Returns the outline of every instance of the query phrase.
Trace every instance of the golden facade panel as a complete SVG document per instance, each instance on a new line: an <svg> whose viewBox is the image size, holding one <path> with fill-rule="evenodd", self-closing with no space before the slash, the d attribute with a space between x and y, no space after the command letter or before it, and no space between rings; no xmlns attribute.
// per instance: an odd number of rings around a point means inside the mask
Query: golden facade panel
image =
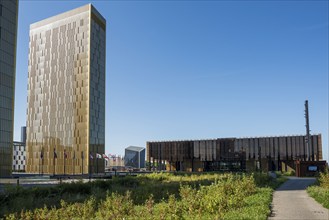
<svg viewBox="0 0 329 220"><path fill-rule="evenodd" d="M105 92L105 29L99 29L99 24L94 22L93 17L97 14L98 19L106 26L105 20L96 10L91 4L84 6L30 25L29 73L28 78L27 139L27 172L34 173L61 174L84 174L104 171L104 162L97 162L96 153L103 154L105 145ZM97 110L97 119L93 116Z"/></svg>

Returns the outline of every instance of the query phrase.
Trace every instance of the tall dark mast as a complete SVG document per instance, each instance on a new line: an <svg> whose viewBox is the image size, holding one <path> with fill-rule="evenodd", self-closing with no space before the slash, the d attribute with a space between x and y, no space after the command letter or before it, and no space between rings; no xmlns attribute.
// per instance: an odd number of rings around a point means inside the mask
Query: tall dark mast
<svg viewBox="0 0 329 220"><path fill-rule="evenodd" d="M305 103L305 112L306 126L305 124L306 128L306 146L307 150L306 148L308 159L309 162L311 160L314 161L314 156L313 152L312 152L311 151L311 145L310 134L309 117L308 104L308 100L306 100ZM312 153L312 157L311 159L311 153Z"/></svg>

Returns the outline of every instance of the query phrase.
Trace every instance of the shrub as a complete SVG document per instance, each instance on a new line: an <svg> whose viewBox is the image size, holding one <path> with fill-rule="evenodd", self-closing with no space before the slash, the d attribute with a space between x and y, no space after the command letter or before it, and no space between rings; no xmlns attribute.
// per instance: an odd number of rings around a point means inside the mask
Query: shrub
<svg viewBox="0 0 329 220"><path fill-rule="evenodd" d="M105 200L100 203L98 207L98 211L95 213L96 218L103 219L123 219L127 217L132 215L134 210L134 206L132 201L130 197L130 193L129 191L123 196L115 193L109 194L107 196Z"/></svg>
<svg viewBox="0 0 329 220"><path fill-rule="evenodd" d="M222 219L230 219L234 220L239 219L267 219L267 218L271 212L269 208L272 201L272 197L273 189L269 188L258 188L255 194L253 194L250 196L243 198L242 198L246 204L241 208L233 209L229 211L222 216Z"/></svg>
<svg viewBox="0 0 329 220"><path fill-rule="evenodd" d="M220 174L216 173L206 174L181 174L177 175L165 173L142 175L135 177L130 176L103 181L97 181L88 183L62 184L58 187L28 190L18 192L14 191L15 195L28 195L30 206L24 205L20 207L18 203L25 203L15 197L10 198L5 207L14 207L4 213L15 212L4 216L8 219L129 219L187 219L196 218L205 219L234 218L246 218L250 217L261 218L268 215L272 191L268 188L260 188L255 185L270 185L273 180L265 174ZM258 200L265 203L261 205ZM38 195L37 199L32 195ZM235 213L238 209L240 214Z"/></svg>
<svg viewBox="0 0 329 220"><path fill-rule="evenodd" d="M318 179L318 180L320 184L320 186L326 189L329 189L329 173L327 169L326 171L322 173L321 171L319 178Z"/></svg>
<svg viewBox="0 0 329 220"><path fill-rule="evenodd" d="M260 187L264 187L268 186L273 182L273 178L266 173L253 173L252 175L254 178L256 185Z"/></svg>
<svg viewBox="0 0 329 220"><path fill-rule="evenodd" d="M77 182L69 183L63 183L59 185L56 189L61 195L66 193L73 194L90 194L91 190L91 186L93 186L89 183L84 183L81 181Z"/></svg>

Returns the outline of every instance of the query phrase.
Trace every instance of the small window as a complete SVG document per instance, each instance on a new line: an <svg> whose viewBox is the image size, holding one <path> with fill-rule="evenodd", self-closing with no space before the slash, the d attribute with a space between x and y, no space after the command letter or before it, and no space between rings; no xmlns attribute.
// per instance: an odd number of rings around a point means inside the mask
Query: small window
<svg viewBox="0 0 329 220"><path fill-rule="evenodd" d="M2 16L2 5L0 3L0 16Z"/></svg>
<svg viewBox="0 0 329 220"><path fill-rule="evenodd" d="M314 165L310 165L312 166L308 166L308 171L310 171L314 172L318 170L318 167Z"/></svg>

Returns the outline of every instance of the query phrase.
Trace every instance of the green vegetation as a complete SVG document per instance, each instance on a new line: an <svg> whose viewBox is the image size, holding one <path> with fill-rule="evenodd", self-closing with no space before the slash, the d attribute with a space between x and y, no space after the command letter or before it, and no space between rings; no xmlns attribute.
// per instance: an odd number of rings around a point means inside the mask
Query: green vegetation
<svg viewBox="0 0 329 220"><path fill-rule="evenodd" d="M276 173L279 173L284 176L295 176L296 175L295 171L291 170L292 171L281 172L277 171Z"/></svg>
<svg viewBox="0 0 329 220"><path fill-rule="evenodd" d="M0 195L0 215L8 219L70 219L74 218L83 219L201 219L266 219L270 212L273 189L285 180L281 177L273 179L266 174L221 174L217 173L195 174L182 174L154 173L147 175L120 177L109 180L86 183L79 182L68 184L64 184L54 187L26 189L13 187L7 189L5 194Z"/></svg>
<svg viewBox="0 0 329 220"><path fill-rule="evenodd" d="M324 206L324 207L329 209L329 176L328 169L326 172L322 173L319 174L318 180L316 184L307 188L307 190L308 194L312 197L318 202Z"/></svg>

